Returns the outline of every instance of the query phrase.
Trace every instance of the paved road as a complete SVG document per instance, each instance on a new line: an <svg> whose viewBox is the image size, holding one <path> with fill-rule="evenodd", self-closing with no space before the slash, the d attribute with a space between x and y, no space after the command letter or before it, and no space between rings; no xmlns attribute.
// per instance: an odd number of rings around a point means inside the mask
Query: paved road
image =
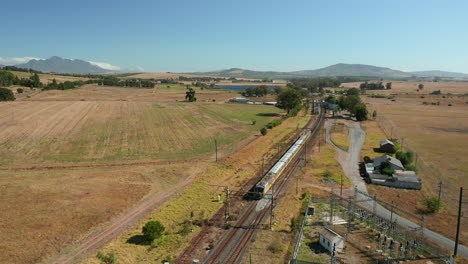
<svg viewBox="0 0 468 264"><path fill-rule="evenodd" d="M326 141L335 147L338 156L338 160L344 172L353 184L361 191L367 193L366 183L359 174L359 167L358 167L360 152L366 136L365 132L363 131L358 122L349 122L349 137L350 145L347 153L334 145L330 138L331 120L327 120L325 125L326 131ZM424 229L424 235L431 240L451 250L454 248L455 243L454 241L428 229ZM398 224L412 228L417 228L419 225L405 218L393 213L393 219L397 220ZM376 205L376 211L379 216L389 220L391 216L390 211L378 204ZM464 257L468 257L468 247L459 244L458 250L458 254ZM366 203L369 208L373 208L373 202L371 201Z"/></svg>

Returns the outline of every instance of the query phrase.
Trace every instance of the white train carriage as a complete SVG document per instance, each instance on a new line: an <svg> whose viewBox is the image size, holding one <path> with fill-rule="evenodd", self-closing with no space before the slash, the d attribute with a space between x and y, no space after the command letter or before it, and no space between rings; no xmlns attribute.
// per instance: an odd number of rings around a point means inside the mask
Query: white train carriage
<svg viewBox="0 0 468 264"><path fill-rule="evenodd" d="M254 187L254 192L259 193L260 197L267 193L288 165L293 159L301 149L307 140L311 133L308 129L286 152L279 160L262 178Z"/></svg>

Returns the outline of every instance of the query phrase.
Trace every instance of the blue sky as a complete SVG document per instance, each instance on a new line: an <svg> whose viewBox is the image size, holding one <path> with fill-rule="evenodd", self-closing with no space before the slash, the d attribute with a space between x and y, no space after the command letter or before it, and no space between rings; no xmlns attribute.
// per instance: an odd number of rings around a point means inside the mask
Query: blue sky
<svg viewBox="0 0 468 264"><path fill-rule="evenodd" d="M357 63L383 66L403 70L442 70L468 73L468 1L370 0L306 0L302 1L256 0L197 0L142 0L138 1L108 0L81 1L49 0L34 1L16 0L2 3L0 34L0 64L8 58L36 57L47 58L56 55L61 57L107 63L125 68L141 66L145 71L205 71L237 67L259 70L291 71L321 68L336 63Z"/></svg>

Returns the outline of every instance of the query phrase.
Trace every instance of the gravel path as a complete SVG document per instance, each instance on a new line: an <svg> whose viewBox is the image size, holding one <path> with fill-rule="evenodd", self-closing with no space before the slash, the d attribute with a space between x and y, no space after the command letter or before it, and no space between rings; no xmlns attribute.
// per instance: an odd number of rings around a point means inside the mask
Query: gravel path
<svg viewBox="0 0 468 264"><path fill-rule="evenodd" d="M359 173L359 160L361 149L365 139L366 134L365 133L358 122L348 122L349 128L349 138L350 144L348 152L346 152L334 145L330 138L330 129L332 125L332 120L327 120L325 124L326 132L326 141L334 147L337 153L337 159L346 175L357 189L368 194L366 184ZM431 240L451 250L454 248L455 243L454 241L428 229L424 229L424 235ZM393 219L397 220L398 224L412 228L417 228L419 225L405 218L393 213ZM376 210L377 214L382 217L387 219L391 219L391 212L377 203ZM459 244L458 250L458 254L464 257L468 257L468 247ZM369 208L373 208L373 202L371 201L366 203Z"/></svg>

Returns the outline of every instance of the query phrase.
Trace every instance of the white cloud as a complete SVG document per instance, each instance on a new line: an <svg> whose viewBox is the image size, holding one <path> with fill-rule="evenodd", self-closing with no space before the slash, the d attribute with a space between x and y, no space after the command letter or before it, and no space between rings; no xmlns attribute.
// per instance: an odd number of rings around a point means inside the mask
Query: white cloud
<svg viewBox="0 0 468 264"><path fill-rule="evenodd" d="M7 65L16 65L26 63L33 59L38 60L45 60L41 58L31 57L19 57L13 58L15 57L10 58L6 57L0 57L0 64Z"/></svg>
<svg viewBox="0 0 468 264"><path fill-rule="evenodd" d="M89 61L89 63L90 63L104 69L108 70L117 71L121 70L121 67L112 65L108 63L98 62Z"/></svg>

